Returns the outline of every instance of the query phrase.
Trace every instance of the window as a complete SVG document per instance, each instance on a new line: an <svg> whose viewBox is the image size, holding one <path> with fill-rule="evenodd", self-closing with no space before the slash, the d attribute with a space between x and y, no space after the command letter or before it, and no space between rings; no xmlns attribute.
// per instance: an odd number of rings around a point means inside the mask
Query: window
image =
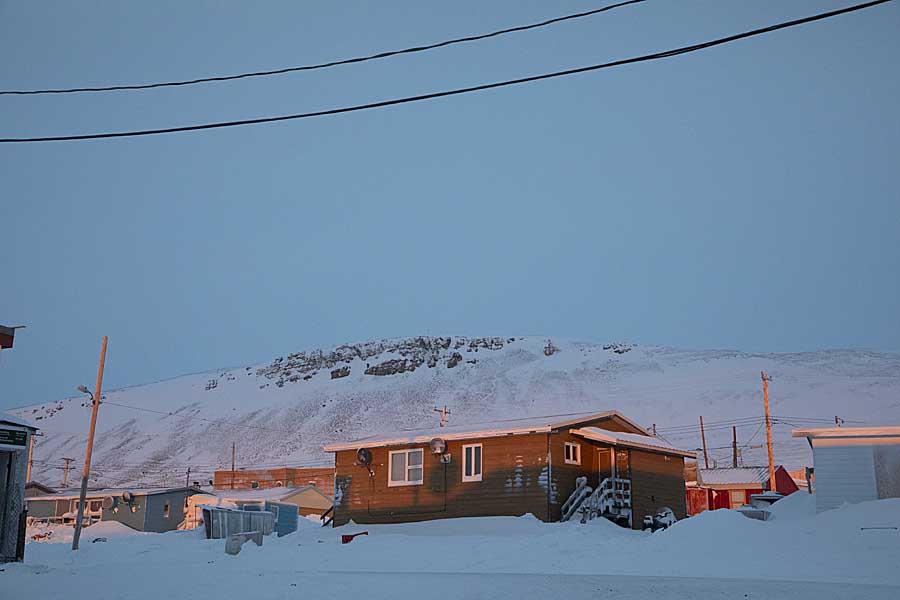
<svg viewBox="0 0 900 600"><path fill-rule="evenodd" d="M170 502L166 500L164 507L164 516L165 518L169 518L170 514Z"/></svg>
<svg viewBox="0 0 900 600"><path fill-rule="evenodd" d="M571 464L580 465L581 461L580 444L569 442L565 442L565 464Z"/></svg>
<svg viewBox="0 0 900 600"><path fill-rule="evenodd" d="M744 490L729 490L730 499L730 503L732 508L736 508L743 505L745 502L745 495Z"/></svg>
<svg viewBox="0 0 900 600"><path fill-rule="evenodd" d="M416 449L397 451L391 451L389 454L389 462L390 464L388 486L419 485L423 483L423 460L424 452L422 448Z"/></svg>
<svg viewBox="0 0 900 600"><path fill-rule="evenodd" d="M476 482L482 480L482 444L462 445L464 460L462 482Z"/></svg>
<svg viewBox="0 0 900 600"><path fill-rule="evenodd" d="M250 489L257 489L259 488L259 484L258 481L251 481L250 487L252 488Z"/></svg>

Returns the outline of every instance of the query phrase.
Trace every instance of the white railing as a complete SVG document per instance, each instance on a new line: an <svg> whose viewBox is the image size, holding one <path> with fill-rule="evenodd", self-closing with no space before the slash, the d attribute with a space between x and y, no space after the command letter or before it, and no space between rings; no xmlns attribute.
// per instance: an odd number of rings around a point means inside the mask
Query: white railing
<svg viewBox="0 0 900 600"><path fill-rule="evenodd" d="M630 479L609 477L603 480L598 488L588 497L580 503L582 517L580 522L584 523L599 516L607 517L613 520L627 520L629 525L631 524L631 484Z"/></svg>
<svg viewBox="0 0 900 600"><path fill-rule="evenodd" d="M582 507L582 503L592 494L592 488L587 485L587 477L582 476L576 479L576 487L561 509L560 521L563 522L567 521Z"/></svg>

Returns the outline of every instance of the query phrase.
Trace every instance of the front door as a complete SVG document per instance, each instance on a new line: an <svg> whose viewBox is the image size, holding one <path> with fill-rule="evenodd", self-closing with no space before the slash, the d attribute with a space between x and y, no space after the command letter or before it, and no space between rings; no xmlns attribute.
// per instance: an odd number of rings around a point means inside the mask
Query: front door
<svg viewBox="0 0 900 600"><path fill-rule="evenodd" d="M614 476L614 469L613 448L600 448L598 457L599 473L598 485L603 482L603 480Z"/></svg>

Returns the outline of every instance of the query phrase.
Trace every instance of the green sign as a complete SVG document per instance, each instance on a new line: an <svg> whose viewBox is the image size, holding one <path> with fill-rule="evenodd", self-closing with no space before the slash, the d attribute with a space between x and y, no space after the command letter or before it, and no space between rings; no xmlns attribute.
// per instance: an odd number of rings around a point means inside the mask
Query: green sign
<svg viewBox="0 0 900 600"><path fill-rule="evenodd" d="M27 431L4 429L0 428L0 445L20 446L25 448L27 439Z"/></svg>

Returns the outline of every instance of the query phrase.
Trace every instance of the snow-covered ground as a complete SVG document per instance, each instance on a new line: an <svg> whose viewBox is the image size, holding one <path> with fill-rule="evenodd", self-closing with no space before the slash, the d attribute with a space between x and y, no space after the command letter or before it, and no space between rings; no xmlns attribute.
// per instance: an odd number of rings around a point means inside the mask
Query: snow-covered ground
<svg viewBox="0 0 900 600"><path fill-rule="evenodd" d="M66 543L29 542L24 564L6 565L0 575L0 598L71 598L152 600L189 597L245 598L405 598L435 596L442 598L601 597L665 600L672 598L900 598L900 529L900 514L900 499L869 502L815 515L812 496L799 493L775 504L775 518L767 522L753 521L732 511L710 511L653 534L622 529L600 519L590 523L544 524L531 517L460 519L408 524L322 528L302 519L299 532L282 538L267 537L261 549L248 543L237 557L224 555L224 541L202 539L199 531L133 535L103 525L86 528L81 549L74 555ZM341 534L369 531L345 546L340 543ZM107 542L90 543L101 533ZM53 536L53 541L64 542L64 536Z"/></svg>
<svg viewBox="0 0 900 600"><path fill-rule="evenodd" d="M438 423L433 406L449 405L452 424L470 424L497 419L617 409L648 428L655 423L659 432L677 446L691 450L701 446L697 417L703 414L712 461L731 463L731 425L736 424L746 465L765 465L760 370L774 377L769 387L773 415L776 460L792 469L812 464L806 440L790 438L793 427L828 425L837 414L851 424L900 424L900 354L847 350L779 354L588 343L532 337L487 338L419 337L348 345L287 355L264 364L224 369L105 392L106 402L100 410L92 473L94 485L182 485L189 465L194 480L205 481L215 468L230 465L232 443L236 444L238 466L334 464L322 445L408 428L432 428ZM32 420L44 432L35 449L34 479L57 486L63 474L61 456L83 457L90 410L83 396L21 407L15 414Z"/></svg>

